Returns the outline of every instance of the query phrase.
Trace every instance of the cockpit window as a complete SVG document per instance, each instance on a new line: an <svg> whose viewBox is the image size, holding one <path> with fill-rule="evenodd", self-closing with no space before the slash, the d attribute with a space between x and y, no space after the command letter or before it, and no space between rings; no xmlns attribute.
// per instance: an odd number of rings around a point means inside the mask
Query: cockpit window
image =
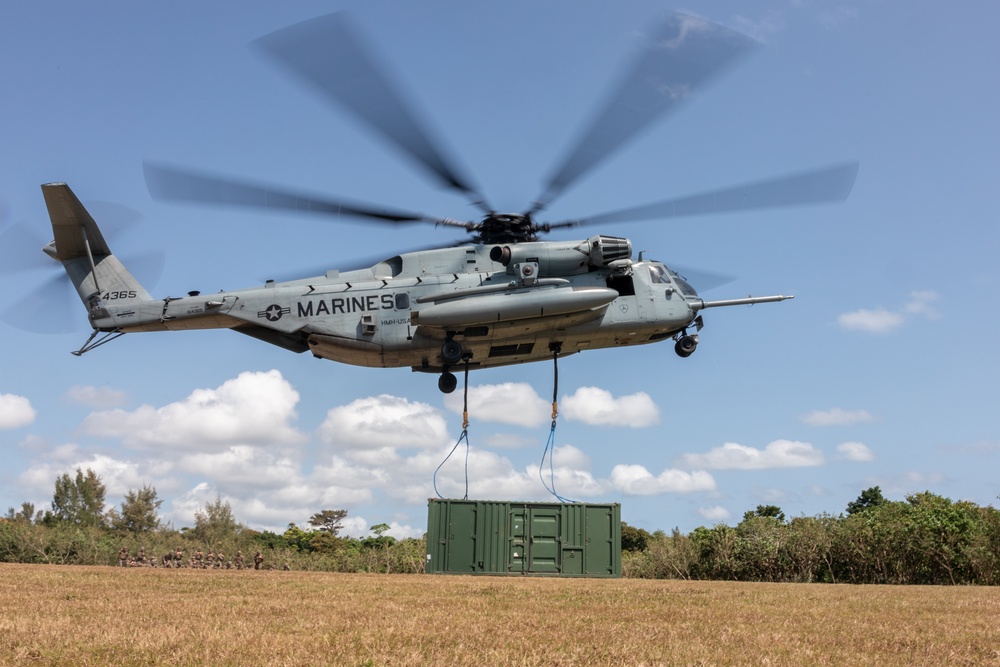
<svg viewBox="0 0 1000 667"><path fill-rule="evenodd" d="M687 281L674 271L668 269L668 270L672 277L675 284L683 296L697 296L697 292Z"/></svg>
<svg viewBox="0 0 1000 667"><path fill-rule="evenodd" d="M649 267L651 282L655 284L670 284L670 279L667 269L663 264L651 263Z"/></svg>

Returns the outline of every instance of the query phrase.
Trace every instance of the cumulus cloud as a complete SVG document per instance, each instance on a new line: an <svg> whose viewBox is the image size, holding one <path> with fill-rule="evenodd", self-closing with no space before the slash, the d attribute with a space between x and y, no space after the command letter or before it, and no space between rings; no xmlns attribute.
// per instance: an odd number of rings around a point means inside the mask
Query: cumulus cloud
<svg viewBox="0 0 1000 667"><path fill-rule="evenodd" d="M859 442L846 442L837 446L837 450L842 458L851 461L862 462L866 462L874 460L875 456L871 449L864 444Z"/></svg>
<svg viewBox="0 0 1000 667"><path fill-rule="evenodd" d="M439 411L428 404L384 394L377 396L358 399L345 406L339 406L330 410L318 432L324 442L334 446L340 451L359 456L375 464L385 456L394 457L397 448L429 448L440 447L449 440L446 423ZM365 456L365 451L376 453L377 457Z"/></svg>
<svg viewBox="0 0 1000 667"><path fill-rule="evenodd" d="M492 449L515 449L538 446L539 441L537 436L533 437L506 433L494 433L484 436L481 441L478 437L476 442L481 442L484 447Z"/></svg>
<svg viewBox="0 0 1000 667"><path fill-rule="evenodd" d="M715 506L699 508L697 511L700 516L706 520L716 522L723 522L727 520L731 517L731 513L726 508L717 505Z"/></svg>
<svg viewBox="0 0 1000 667"><path fill-rule="evenodd" d="M569 419L592 425L613 426L644 427L659 423L660 419L659 409L647 393L641 392L616 398L608 391L595 387L581 387L572 395L563 397L560 406L561 412Z"/></svg>
<svg viewBox="0 0 1000 667"><path fill-rule="evenodd" d="M621 464L614 466L611 475L611 483L615 489L627 495L655 495L665 493L688 493L698 491L713 491L716 487L715 479L708 473L700 470L689 472L673 469L668 469L656 476L649 472L644 466Z"/></svg>
<svg viewBox="0 0 1000 667"><path fill-rule="evenodd" d="M853 425L853 424L870 422L875 419L867 410L846 410L839 408L834 408L825 411L819 410L800 415L799 420L806 424L814 426Z"/></svg>
<svg viewBox="0 0 1000 667"><path fill-rule="evenodd" d="M475 421L493 422L528 427L538 426L551 420L551 403L540 397L532 386L526 383L504 383L492 385L482 385L470 387L468 393L469 418ZM462 413L464 396L460 391L445 396L445 407L458 414Z"/></svg>
<svg viewBox="0 0 1000 667"><path fill-rule="evenodd" d="M877 309L861 309L843 314L838 317L838 323L842 328L852 331L860 331L868 333L886 333L900 327L905 321L903 314L881 308Z"/></svg>
<svg viewBox="0 0 1000 667"><path fill-rule="evenodd" d="M115 498L124 496L126 492L148 485L155 486L159 489L172 487L176 482L173 477L173 464L162 460L152 460L137 462L116 458L103 454L84 455L76 446L68 445L58 449L49 460L31 466L22 472L18 478L19 486L31 492L44 495L51 494L55 480L64 474L74 475L76 469L84 470L91 469L100 477L106 488L109 507L115 505ZM149 480L157 480L155 485Z"/></svg>
<svg viewBox="0 0 1000 667"><path fill-rule="evenodd" d="M94 408L113 408L120 407L127 402L128 397L125 392L107 387L99 387L87 385L77 385L72 387L67 391L66 396L70 401Z"/></svg>
<svg viewBox="0 0 1000 667"><path fill-rule="evenodd" d="M272 489L295 483L299 477L299 465L297 461L265 448L246 445L234 445L222 451L193 452L185 454L177 464L180 469L203 478L212 478L216 483L241 487L252 487L258 489Z"/></svg>
<svg viewBox="0 0 1000 667"><path fill-rule="evenodd" d="M82 432L92 436L118 438L127 446L142 449L174 448L185 451L223 451L232 445L253 443L270 445L295 444L303 442L306 438L289 424L296 418L295 408L300 396L276 369L268 372L245 372L214 389L199 389L183 400L158 408L146 404L131 412L119 409L96 412L85 418L81 428Z"/></svg>
<svg viewBox="0 0 1000 667"><path fill-rule="evenodd" d="M838 324L845 330L877 334L883 334L888 333L902 326L912 317L923 317L929 319L936 319L941 316L932 304L939 299L939 295L933 291L916 291L911 293L908 301L898 308L888 309L881 307L874 309L861 309L843 314L838 317Z"/></svg>
<svg viewBox="0 0 1000 667"><path fill-rule="evenodd" d="M767 445L763 450L734 443L726 443L703 454L691 453L682 455L678 460L678 464L684 468L730 470L742 470L817 466L825 463L822 451L808 443L784 440L777 440Z"/></svg>
<svg viewBox="0 0 1000 667"><path fill-rule="evenodd" d="M0 394L0 429L11 429L23 427L33 423L36 417L36 412L27 398L12 394Z"/></svg>

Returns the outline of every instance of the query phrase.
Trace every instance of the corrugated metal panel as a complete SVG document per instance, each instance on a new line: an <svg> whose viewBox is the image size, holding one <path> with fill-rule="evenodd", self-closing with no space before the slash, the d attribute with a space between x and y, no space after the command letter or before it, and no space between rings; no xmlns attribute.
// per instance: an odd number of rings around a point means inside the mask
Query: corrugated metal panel
<svg viewBox="0 0 1000 667"><path fill-rule="evenodd" d="M611 577L621 577L621 535L620 504L542 503L440 499L430 499L428 507L427 556L425 571L429 573L452 573Z"/></svg>

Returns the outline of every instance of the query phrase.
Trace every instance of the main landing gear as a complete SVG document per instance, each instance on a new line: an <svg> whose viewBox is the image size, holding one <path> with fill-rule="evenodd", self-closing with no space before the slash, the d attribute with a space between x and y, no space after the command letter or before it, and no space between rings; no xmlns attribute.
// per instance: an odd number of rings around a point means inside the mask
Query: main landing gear
<svg viewBox="0 0 1000 667"><path fill-rule="evenodd" d="M457 377L446 367L439 378L438 383L438 387L441 392L447 394L453 393L457 386Z"/></svg>
<svg viewBox="0 0 1000 667"><path fill-rule="evenodd" d="M689 335L685 331L675 337L675 352L679 357L686 358L693 354L697 347L699 340L697 334Z"/></svg>
<svg viewBox="0 0 1000 667"><path fill-rule="evenodd" d="M457 387L457 377L450 371L450 367L461 363L467 356L461 344L449 336L443 344L441 348L441 356L444 368L442 373L438 381L438 388L442 393L449 394L453 392Z"/></svg>

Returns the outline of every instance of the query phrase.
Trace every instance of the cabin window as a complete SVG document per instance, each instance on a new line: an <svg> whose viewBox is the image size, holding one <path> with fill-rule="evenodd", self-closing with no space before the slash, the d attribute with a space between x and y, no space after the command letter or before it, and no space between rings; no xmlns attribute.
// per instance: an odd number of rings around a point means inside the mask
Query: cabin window
<svg viewBox="0 0 1000 667"><path fill-rule="evenodd" d="M632 275L609 275L606 282L608 287L618 292L619 296L631 296L635 295L633 280Z"/></svg>
<svg viewBox="0 0 1000 667"><path fill-rule="evenodd" d="M409 298L408 293L396 293L394 298L395 300L395 310L409 310Z"/></svg>

